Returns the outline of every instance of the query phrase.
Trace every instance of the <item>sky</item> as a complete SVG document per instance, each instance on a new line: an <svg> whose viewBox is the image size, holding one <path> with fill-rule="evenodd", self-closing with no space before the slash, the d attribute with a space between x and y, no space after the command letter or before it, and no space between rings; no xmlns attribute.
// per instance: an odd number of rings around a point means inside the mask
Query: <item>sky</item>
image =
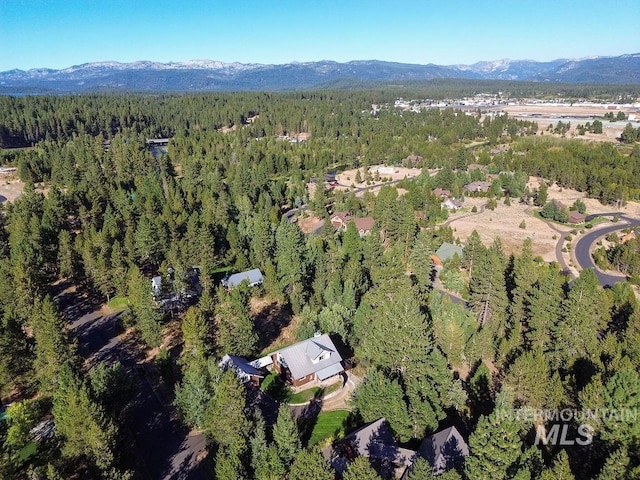
<svg viewBox="0 0 640 480"><path fill-rule="evenodd" d="M364 0L312 0L306 3L283 0L0 0L0 70L42 68L59 69L90 62L103 61L129 62L143 60L163 62L205 59L229 62L273 64L327 60L342 62L353 60L380 60L406 63L452 65L507 58L545 61L560 58L581 58L599 55L613 56L640 52L640 0Z"/></svg>

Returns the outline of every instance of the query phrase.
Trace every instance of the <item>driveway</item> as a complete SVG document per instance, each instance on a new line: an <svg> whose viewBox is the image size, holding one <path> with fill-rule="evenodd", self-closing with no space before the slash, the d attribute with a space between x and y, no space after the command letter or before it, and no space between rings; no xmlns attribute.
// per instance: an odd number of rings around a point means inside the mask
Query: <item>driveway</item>
<svg viewBox="0 0 640 480"><path fill-rule="evenodd" d="M119 321L119 314L109 314L104 310L100 300L90 295L78 292L73 288L68 288L55 296L56 302L65 315L78 341L79 353L85 360L85 367L90 368L99 362L112 364L118 361L130 372L137 387L137 392L128 409L123 429L125 441L132 443L120 447L126 456L135 458L135 466L128 466L136 470L135 478L178 480L210 480L210 475L201 463L206 454L206 442L201 434L188 431L179 420L174 408L162 401L155 392L152 377L146 374L144 347L137 341L137 337L123 331Z"/></svg>

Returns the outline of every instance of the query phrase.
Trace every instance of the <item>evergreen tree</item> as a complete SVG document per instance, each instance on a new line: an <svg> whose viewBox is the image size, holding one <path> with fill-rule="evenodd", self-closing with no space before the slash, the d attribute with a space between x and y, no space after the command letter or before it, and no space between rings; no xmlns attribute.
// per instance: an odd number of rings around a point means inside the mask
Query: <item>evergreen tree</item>
<svg viewBox="0 0 640 480"><path fill-rule="evenodd" d="M247 477L240 458L238 454L232 448L225 447L218 450L215 461L215 474L217 480L245 480Z"/></svg>
<svg viewBox="0 0 640 480"><path fill-rule="evenodd" d="M209 403L205 415L205 431L222 449L228 449L232 454L240 455L245 451L250 425L244 410L246 402L244 388L237 379L233 371L227 370L221 377L216 389L215 394Z"/></svg>
<svg viewBox="0 0 640 480"><path fill-rule="evenodd" d="M115 427L111 421L107 419L100 406L91 399L88 388L73 372L69 366L64 366L61 370L53 400L53 407L52 411L56 427L56 435L62 439L63 443L62 454L67 457L78 457L82 456L94 462L103 472L113 465L116 433Z"/></svg>
<svg viewBox="0 0 640 480"><path fill-rule="evenodd" d="M418 457L410 468L410 472L407 480L432 480L436 478L433 472L433 468L426 459L422 457Z"/></svg>
<svg viewBox="0 0 640 480"><path fill-rule="evenodd" d="M319 451L315 449L305 449L299 451L295 458L287 477L288 480L333 480L335 477L335 473Z"/></svg>
<svg viewBox="0 0 640 480"><path fill-rule="evenodd" d="M569 464L569 458L565 450L561 450L554 462L553 467L549 469L545 469L540 477L541 480L575 480L575 478L571 471Z"/></svg>
<svg viewBox="0 0 640 480"><path fill-rule="evenodd" d="M65 321L59 313L50 297L46 297L42 302L38 302L34 305L33 313L29 322L35 339L35 354L34 369L42 390L49 393L56 385L58 372L65 363L75 361L75 345L70 339Z"/></svg>
<svg viewBox="0 0 640 480"><path fill-rule="evenodd" d="M277 448L279 457L283 464L287 467L292 463L297 453L301 448L298 428L293 417L290 408L285 404L281 404L278 413L278 417L273 430L273 439Z"/></svg>
<svg viewBox="0 0 640 480"><path fill-rule="evenodd" d="M522 441L520 437L522 425L513 415L503 415L501 408L512 408L509 404L502 405L499 403L495 411L489 416L481 416L475 430L469 438L469 446L470 454L465 461L465 472L468 480L485 479L506 480L519 470L522 447Z"/></svg>
<svg viewBox="0 0 640 480"><path fill-rule="evenodd" d="M349 464L343 475L343 480L380 480L381 477L379 476L371 465L367 457L359 456Z"/></svg>
<svg viewBox="0 0 640 480"><path fill-rule="evenodd" d="M407 441L414 435L401 386L396 380L391 381L385 377L383 373L376 370L371 370L367 374L363 383L358 386L353 395L352 402L355 409L365 422L372 422L382 417L386 418L397 437L401 441Z"/></svg>

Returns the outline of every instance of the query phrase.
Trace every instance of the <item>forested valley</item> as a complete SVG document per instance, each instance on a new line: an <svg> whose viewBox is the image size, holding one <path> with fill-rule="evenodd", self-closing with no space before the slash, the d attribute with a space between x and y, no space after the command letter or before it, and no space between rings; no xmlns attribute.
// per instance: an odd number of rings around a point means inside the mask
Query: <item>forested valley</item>
<svg viewBox="0 0 640 480"><path fill-rule="evenodd" d="M635 415L604 415L591 420L591 443L535 444L536 432L545 428L544 419L516 415L526 410L639 412L640 408L640 306L629 282L602 289L593 270L583 270L576 279L533 255L531 241L525 241L519 254L505 255L500 238L485 246L474 233L444 271L462 281L467 303L456 303L435 287L433 255L443 242L457 243L435 187L463 196L463 185L495 175L498 187L488 191L489 200L527 202L533 193L525 189L527 176L538 176L611 205L640 200L640 145L587 142L539 132L536 122L446 108L412 112L393 109L396 92L383 89L276 94L120 95L0 97L0 162L16 169L25 191L0 211L0 387L7 418L0 423L0 477L9 479L152 478L140 458L131 412L141 373L114 358L88 363L68 317L77 313L58 294L69 287L101 305L120 298L126 307L118 319L121 330L133 332L144 373L152 369L182 424L203 434L207 442L206 475L218 479L334 479L335 471L310 440L313 421L297 420L283 401L271 422L254 407L254 395L218 363L225 354L257 359L286 328L293 343L327 332L362 382L356 387L342 434L385 416L398 443L414 450L427 435L454 424L469 444L469 455L440 479L619 479L640 477L640 421ZM333 172L382 164L422 168L420 176L381 187L377 195L319 188L309 196L307 183ZM181 283L196 265L202 290L187 308L167 312L152 296L151 278L157 275ZM264 273L263 285L226 290L219 284L226 274L255 268ZM287 323L267 333L256 320L252 306L259 300L274 306ZM370 234L360 236L353 223L336 233L330 215L342 211L375 220ZM298 207L325 220L321 229L306 236L286 213ZM361 457L348 465L343 479L385 478ZM609 255L637 274L637 243L628 244L629 253ZM44 419L52 419L56 432L36 444L31 431ZM421 459L406 473L409 480L433 478L433 470ZM165 153L150 153L147 139L169 138ZM580 422L567 421L573 439ZM304 132L305 141L288 141ZM491 154L497 144L510 147Z"/></svg>

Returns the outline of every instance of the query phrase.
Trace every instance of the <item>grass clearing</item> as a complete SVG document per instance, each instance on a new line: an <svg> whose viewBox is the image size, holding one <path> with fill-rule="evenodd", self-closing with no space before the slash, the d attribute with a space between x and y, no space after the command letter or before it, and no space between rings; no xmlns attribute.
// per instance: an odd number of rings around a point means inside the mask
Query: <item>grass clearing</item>
<svg viewBox="0 0 640 480"><path fill-rule="evenodd" d="M296 393L292 393L288 396L287 403L294 404L299 404L308 402L314 398L322 397L323 393L323 389L319 387L313 387Z"/></svg>
<svg viewBox="0 0 640 480"><path fill-rule="evenodd" d="M127 309L128 307L128 297L123 297L117 296L113 298L107 303L108 308L109 308L115 311L122 311Z"/></svg>
<svg viewBox="0 0 640 480"><path fill-rule="evenodd" d="M323 412L318 415L317 419L308 442L309 446L318 444L330 438L337 437L345 433L346 421L350 414L350 412L346 410L334 410L336 411Z"/></svg>

